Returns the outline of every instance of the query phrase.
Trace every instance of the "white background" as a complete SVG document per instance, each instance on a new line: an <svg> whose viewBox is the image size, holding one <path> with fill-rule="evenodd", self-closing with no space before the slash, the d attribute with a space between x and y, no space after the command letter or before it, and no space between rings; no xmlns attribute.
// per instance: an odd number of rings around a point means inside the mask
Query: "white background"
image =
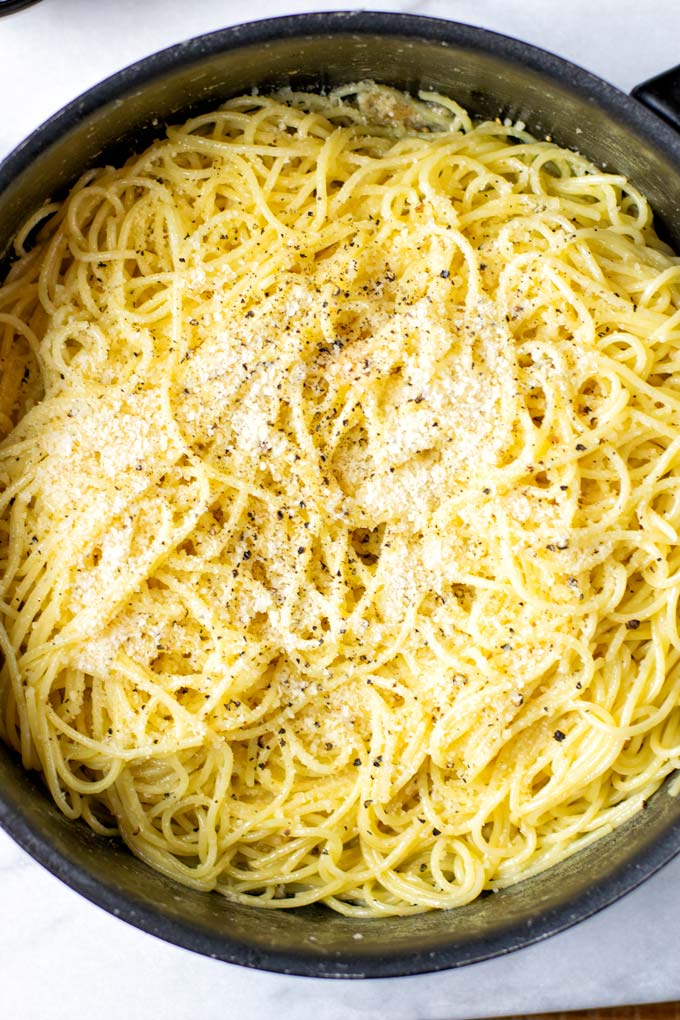
<svg viewBox="0 0 680 1020"><path fill-rule="evenodd" d="M199 957L163 943L100 911L51 877L0 832L0 1016L20 1020L79 1020L93 1016L129 1020L212 1020L232 1016L262 1020L354 1020L445 1020L680 998L680 858L623 901L567 933L511 956L443 974L385 981L327 982L252 972ZM253 0L244 6L224 0L44 0L23 12L0 19L0 158L62 104L122 66L174 42L244 20L311 10L353 9L368 5L349 2L296 3L291 0ZM373 1L369 7L447 17L501 31L555 51L627 90L638 82L680 61L680 3L676 0L556 0L417 0L407 3Z"/></svg>

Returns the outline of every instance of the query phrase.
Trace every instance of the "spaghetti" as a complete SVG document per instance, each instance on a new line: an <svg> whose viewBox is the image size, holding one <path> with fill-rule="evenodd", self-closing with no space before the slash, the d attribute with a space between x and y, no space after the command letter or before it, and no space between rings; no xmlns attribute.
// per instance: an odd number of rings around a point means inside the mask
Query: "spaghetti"
<svg viewBox="0 0 680 1020"><path fill-rule="evenodd" d="M364 83L325 96L290 92L239 97L178 127L122 167L87 171L63 203L49 204L28 222L16 242L17 259L0 291L0 495L1 627L0 731L30 769L40 769L60 810L103 834L119 833L137 856L179 882L271 908L321 901L346 915L373 916L454 907L546 868L628 819L680 764L680 263L654 235L649 205L628 181L512 124L473 123L453 101L427 93L415 99Z"/></svg>

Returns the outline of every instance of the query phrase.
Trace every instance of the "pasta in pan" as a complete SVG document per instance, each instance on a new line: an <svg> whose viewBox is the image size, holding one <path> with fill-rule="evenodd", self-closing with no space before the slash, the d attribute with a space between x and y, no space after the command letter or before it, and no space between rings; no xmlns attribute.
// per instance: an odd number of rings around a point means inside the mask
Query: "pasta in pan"
<svg viewBox="0 0 680 1020"><path fill-rule="evenodd" d="M324 95L287 92L239 97L178 127L122 167L88 170L65 200L41 209L16 239L17 258L0 290L0 561L0 733L45 780L61 811L103 833L119 833L135 854L178 882L269 908L323 902L347 915L376 916L460 905L552 865L629 818L680 764L680 385L680 261L656 238L648 203L628 181L512 124L474 123L454 101L428 93L416 99L364 82Z"/></svg>

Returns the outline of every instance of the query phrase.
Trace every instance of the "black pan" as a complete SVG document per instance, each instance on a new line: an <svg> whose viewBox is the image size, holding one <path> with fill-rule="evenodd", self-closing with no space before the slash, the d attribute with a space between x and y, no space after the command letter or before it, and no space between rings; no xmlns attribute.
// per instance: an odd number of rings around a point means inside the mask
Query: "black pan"
<svg viewBox="0 0 680 1020"><path fill-rule="evenodd" d="M522 119L533 132L582 151L598 164L625 174L651 200L661 233L680 251L680 136L671 125L680 129L680 68L642 85L632 99L594 76L542 50L484 30L438 20L395 14L338 13L305 15L259 22L210 34L173 47L125 69L83 95L41 126L0 165L0 255L26 217L47 198L60 194L87 166L122 159L162 130L163 122L178 121L257 85L261 90L284 85L314 89L369 77L408 90L424 88L451 95L478 116ZM357 922L318 906L291 911L269 911L231 904L220 896L189 891L148 868L115 841L95 836L82 824L66 821L48 798L38 776L26 774L11 753L0 748L0 823L24 849L70 886L109 911L166 940L219 959L274 971L328 977L379 977L439 970L490 958L550 936L607 906L663 866L680 848L680 798L669 797L668 784L651 799L647 809L619 829L549 871L455 911Z"/></svg>

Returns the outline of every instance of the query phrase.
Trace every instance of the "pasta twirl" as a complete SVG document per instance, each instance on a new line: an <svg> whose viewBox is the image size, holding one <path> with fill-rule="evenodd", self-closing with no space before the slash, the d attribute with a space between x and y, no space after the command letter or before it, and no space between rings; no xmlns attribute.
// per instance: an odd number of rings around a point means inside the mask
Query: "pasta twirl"
<svg viewBox="0 0 680 1020"><path fill-rule="evenodd" d="M680 262L655 236L648 204L628 181L514 125L472 122L453 101L429 93L413 99L366 82L324 96L291 92L237 98L178 127L122 167L87 171L67 198L38 212L17 238L17 258L0 292L0 559L0 731L29 768L40 769L60 810L102 833L118 833L138 856L181 883L272 908L322 901L347 915L372 916L454 907L550 866L629 818L680 764L680 386Z"/></svg>

